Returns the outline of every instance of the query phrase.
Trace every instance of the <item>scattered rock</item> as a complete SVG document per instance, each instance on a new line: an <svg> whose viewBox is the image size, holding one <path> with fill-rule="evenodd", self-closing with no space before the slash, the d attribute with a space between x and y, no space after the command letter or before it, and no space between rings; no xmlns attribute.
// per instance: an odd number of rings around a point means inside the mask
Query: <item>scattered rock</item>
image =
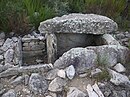
<svg viewBox="0 0 130 97"><path fill-rule="evenodd" d="M22 84L24 81L24 76L20 76L18 77L11 82L12 85L17 86L18 84Z"/></svg>
<svg viewBox="0 0 130 97"><path fill-rule="evenodd" d="M96 83L92 86L94 90L98 95L100 97L104 97L103 93L101 91Z"/></svg>
<svg viewBox="0 0 130 97"><path fill-rule="evenodd" d="M73 79L75 75L75 69L73 65L70 65L70 66L66 68L66 74L69 79Z"/></svg>
<svg viewBox="0 0 130 97"><path fill-rule="evenodd" d="M102 70L98 68L95 69L91 71L91 76L95 76L102 72Z"/></svg>
<svg viewBox="0 0 130 97"><path fill-rule="evenodd" d="M10 90L1 96L4 97L16 97L16 94L14 90L12 89Z"/></svg>
<svg viewBox="0 0 130 97"><path fill-rule="evenodd" d="M126 70L126 68L120 63L119 63L115 65L114 68L117 72L122 73L120 72L125 72Z"/></svg>
<svg viewBox="0 0 130 97"><path fill-rule="evenodd" d="M9 38L8 37L1 48L3 51L7 51L8 49L12 49L14 47L14 43L12 39Z"/></svg>
<svg viewBox="0 0 130 97"><path fill-rule="evenodd" d="M99 97L93 89L91 85L89 83L87 86L87 89L86 89L88 93L89 97Z"/></svg>
<svg viewBox="0 0 130 97"><path fill-rule="evenodd" d="M66 78L66 76L65 71L61 69L62 70L58 70L57 75L58 76L62 78Z"/></svg>
<svg viewBox="0 0 130 97"><path fill-rule="evenodd" d="M87 94L86 94L79 90L75 87L69 87L69 91L67 93L67 97L88 97Z"/></svg>
<svg viewBox="0 0 130 97"><path fill-rule="evenodd" d="M109 80L116 85L122 85L126 87L129 87L130 89L130 82L127 76L121 74L114 71L110 69L108 70L112 78Z"/></svg>
<svg viewBox="0 0 130 97"><path fill-rule="evenodd" d="M58 69L53 69L49 71L48 71L46 75L46 79L48 80L52 80L57 77L57 75Z"/></svg>
<svg viewBox="0 0 130 97"><path fill-rule="evenodd" d="M47 91L48 85L47 81L41 76L37 73L32 73L32 74L29 80L29 87L31 91L35 94L40 94L38 93L43 94Z"/></svg>
<svg viewBox="0 0 130 97"><path fill-rule="evenodd" d="M51 81L51 83L49 85L48 91L49 90L53 92L61 92L66 84L67 84L66 80L63 79L58 77Z"/></svg>

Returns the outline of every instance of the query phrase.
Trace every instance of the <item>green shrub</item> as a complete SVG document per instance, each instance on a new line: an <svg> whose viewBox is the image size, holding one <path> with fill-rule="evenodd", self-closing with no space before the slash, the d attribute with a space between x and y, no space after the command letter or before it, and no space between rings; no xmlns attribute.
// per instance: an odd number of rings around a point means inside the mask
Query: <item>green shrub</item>
<svg viewBox="0 0 130 97"><path fill-rule="evenodd" d="M23 0L24 2L25 8L27 12L30 23L31 24L33 25L31 26L35 26L33 27L38 28L39 25L41 21L43 21L49 18L53 18L51 17L55 16L55 14L54 10L47 5L43 4L44 3L40 0Z"/></svg>
<svg viewBox="0 0 130 97"><path fill-rule="evenodd" d="M1 0L0 3L0 31L9 32L13 31L14 32L18 33L23 32L29 29L28 26L28 22L26 18L26 14L24 13L23 6L21 0Z"/></svg>

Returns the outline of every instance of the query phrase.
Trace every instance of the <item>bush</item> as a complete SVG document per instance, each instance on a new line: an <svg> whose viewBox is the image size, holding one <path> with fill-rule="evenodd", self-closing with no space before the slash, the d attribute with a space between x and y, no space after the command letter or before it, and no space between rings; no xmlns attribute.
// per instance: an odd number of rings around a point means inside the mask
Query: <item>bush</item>
<svg viewBox="0 0 130 97"><path fill-rule="evenodd" d="M26 18L26 15L24 11L23 6L21 2L21 0L1 0L0 3L0 25L1 23L0 27L0 30L6 32L11 32L11 31L19 33L21 32L25 32L29 29L28 26L28 22Z"/></svg>
<svg viewBox="0 0 130 97"><path fill-rule="evenodd" d="M49 18L53 18L51 17L55 16L55 13L53 9L49 7L47 6L49 5L42 4L44 3L40 0L23 0L24 2L25 8L27 12L30 23L31 25L32 23L32 27L33 26L37 29L41 21L43 21Z"/></svg>

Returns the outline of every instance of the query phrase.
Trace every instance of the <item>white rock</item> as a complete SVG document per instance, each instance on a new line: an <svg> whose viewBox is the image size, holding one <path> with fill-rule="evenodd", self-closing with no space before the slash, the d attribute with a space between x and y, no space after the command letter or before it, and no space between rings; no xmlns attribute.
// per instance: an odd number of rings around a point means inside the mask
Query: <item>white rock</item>
<svg viewBox="0 0 130 97"><path fill-rule="evenodd" d="M65 71L61 69L62 70L58 70L57 75L58 76L62 78L66 78L66 76Z"/></svg>
<svg viewBox="0 0 130 97"><path fill-rule="evenodd" d="M51 81L51 83L49 85L48 91L49 90L53 92L61 92L62 91L64 86L67 84L66 80L63 79L59 77L58 77Z"/></svg>
<svg viewBox="0 0 130 97"><path fill-rule="evenodd" d="M88 84L87 87L87 89L86 89L88 93L89 97L99 97L95 92L90 84Z"/></svg>
<svg viewBox="0 0 130 97"><path fill-rule="evenodd" d="M126 70L126 68L120 63L119 63L115 65L114 68L116 71L120 73L121 72L125 72Z"/></svg>
<svg viewBox="0 0 130 97"><path fill-rule="evenodd" d="M69 79L73 79L75 75L75 69L73 65L70 65L70 66L66 68L66 74Z"/></svg>
<svg viewBox="0 0 130 97"><path fill-rule="evenodd" d="M0 60L3 60L4 57L1 55L0 56Z"/></svg>
<svg viewBox="0 0 130 97"><path fill-rule="evenodd" d="M129 87L130 86L130 82L127 76L121 74L116 72L117 71L114 71L110 69L108 69L109 72L112 78L109 80L116 85L124 85Z"/></svg>
<svg viewBox="0 0 130 97"><path fill-rule="evenodd" d="M96 83L92 86L94 90L99 96L100 97L104 97L103 93L101 91Z"/></svg>
<svg viewBox="0 0 130 97"><path fill-rule="evenodd" d="M86 94L74 87L69 87L69 91L67 93L67 97L86 97Z"/></svg>

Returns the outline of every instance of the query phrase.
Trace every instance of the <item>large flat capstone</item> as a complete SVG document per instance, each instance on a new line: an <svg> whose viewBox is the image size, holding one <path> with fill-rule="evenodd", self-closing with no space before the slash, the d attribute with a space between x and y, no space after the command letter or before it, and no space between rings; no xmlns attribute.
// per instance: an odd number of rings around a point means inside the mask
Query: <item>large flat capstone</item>
<svg viewBox="0 0 130 97"><path fill-rule="evenodd" d="M47 20L40 23L39 30L42 33L80 33L93 34L97 34L95 35L100 34L110 33L116 31L117 31L118 27L116 22L115 22L109 18L104 16L93 14L84 14L72 13L74 14L65 15L61 17L56 17L52 19Z"/></svg>

